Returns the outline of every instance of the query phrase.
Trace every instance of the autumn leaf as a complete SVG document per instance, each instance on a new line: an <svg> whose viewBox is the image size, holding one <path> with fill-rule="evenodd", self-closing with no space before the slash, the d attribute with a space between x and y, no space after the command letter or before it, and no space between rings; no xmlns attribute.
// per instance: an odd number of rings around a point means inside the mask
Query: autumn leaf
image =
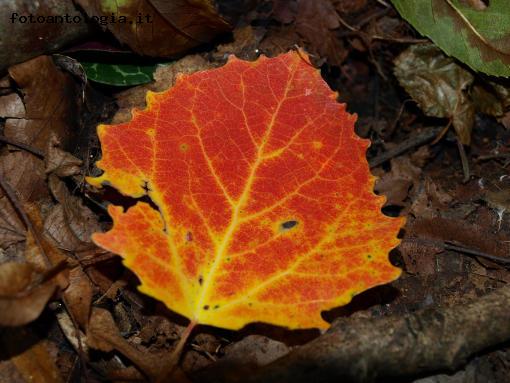
<svg viewBox="0 0 510 383"><path fill-rule="evenodd" d="M370 173L365 155L369 143L354 134L355 116L348 114L303 52L290 52L271 59L263 57L252 63L231 57L224 67L180 77L173 88L161 93L148 92L146 110L133 110L132 121L117 125L99 125L98 131L104 155L97 164L105 173L88 181L93 185L110 184L124 194L137 198L147 195L156 207L141 201L126 211L116 205L109 208L114 224L110 232L92 235L96 244L123 257L125 265L134 271L141 280L141 291L162 301L172 310L198 323L236 330L251 322L263 322L294 328L325 328L330 325L321 318L321 311L348 303L353 296L371 287L393 281L401 272L388 262L388 252L400 242L396 237L404 219L385 217L380 210L385 198L373 194L374 178Z"/></svg>

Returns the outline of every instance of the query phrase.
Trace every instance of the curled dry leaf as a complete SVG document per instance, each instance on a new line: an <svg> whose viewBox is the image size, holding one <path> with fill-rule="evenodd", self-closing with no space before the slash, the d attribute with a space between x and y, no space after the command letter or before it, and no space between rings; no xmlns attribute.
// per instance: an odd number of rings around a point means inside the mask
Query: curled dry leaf
<svg viewBox="0 0 510 383"><path fill-rule="evenodd" d="M303 51L287 53L272 59L263 56L253 63L231 57L224 67L180 77L174 87L160 94L148 93L148 109L134 112L130 123L98 127L104 155L97 165L105 174L88 182L98 186L107 182L124 194L137 198L148 194L159 210L142 201L125 211L122 207L110 206L109 212L115 222L111 231L92 236L95 243L124 257L124 263L140 277L142 291L163 301L168 307L198 323L238 330L249 322L261 321L292 328L328 327L320 312L347 303L353 296L371 287L397 279L401 272L388 262L388 251L399 243L396 236L404 220L384 216L380 210L384 198L373 194L374 177L370 174L365 155L368 142L355 135L353 128L355 117L348 114Z"/></svg>
<svg viewBox="0 0 510 383"><path fill-rule="evenodd" d="M394 72L399 82L417 103L426 115L434 117L449 118L462 143L466 145L470 143L475 114L475 108L468 95L468 87L472 84L474 79L473 75L456 63L453 59L446 56L438 48L431 44L417 44L411 46L396 58Z"/></svg>
<svg viewBox="0 0 510 383"><path fill-rule="evenodd" d="M228 22L219 15L216 2L212 0L128 0L120 2L115 2L104 0L76 0L90 16L111 20L113 14L117 18L115 23L109 22L101 22L122 43L128 45L131 49L139 54L158 57L167 57L172 56L209 41L220 33L226 32L231 28ZM125 23L121 22L120 16L127 18Z"/></svg>

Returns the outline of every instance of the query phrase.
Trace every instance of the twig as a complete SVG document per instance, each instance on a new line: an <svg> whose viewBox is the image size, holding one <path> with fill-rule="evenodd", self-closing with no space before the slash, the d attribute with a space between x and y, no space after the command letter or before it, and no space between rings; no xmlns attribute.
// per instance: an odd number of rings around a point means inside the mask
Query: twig
<svg viewBox="0 0 510 383"><path fill-rule="evenodd" d="M425 246L430 246L444 250L457 252L472 256L483 258L505 265L510 264L510 257L506 257L498 256L491 254L475 249L459 245L452 241L448 241L436 240L428 238L416 238L413 237L409 238L405 238L402 243L414 243L419 244Z"/></svg>
<svg viewBox="0 0 510 383"><path fill-rule="evenodd" d="M182 352L190 336L197 324L197 322L192 320L184 330L178 343L172 353L168 364L161 376L156 382L159 383L163 383L168 382L172 380L172 376L179 362L182 355Z"/></svg>
<svg viewBox="0 0 510 383"><path fill-rule="evenodd" d="M464 146L460 140L460 139L457 135L457 144L461 160L464 177L463 180L464 183L468 182L470 178L470 172L468 159L465 151Z"/></svg>
<svg viewBox="0 0 510 383"><path fill-rule="evenodd" d="M472 355L510 340L510 286L506 286L466 304L438 308L429 308L413 313L360 320L356 318L343 318L337 321L328 332L310 343L295 349L285 356L257 370L240 371L239 368L205 371L196 374L197 381L232 383L254 383L363 382L372 382L376 380L396 381L396 377L417 376L444 370L453 371L463 365Z"/></svg>
<svg viewBox="0 0 510 383"><path fill-rule="evenodd" d="M408 139L399 144L398 146L393 149L387 151L369 160L369 165L371 169L378 166L390 159L396 157L414 147L423 145L428 142L434 139L438 133L440 129L436 128L426 128L423 132Z"/></svg>
<svg viewBox="0 0 510 383"><path fill-rule="evenodd" d="M52 267L52 264L45 250L41 240L33 225L25 211L15 192L8 183L4 179L0 174L0 187L4 192L6 196L11 203L15 210L22 220L26 228L32 233L34 240L40 251L43 257L45 264L48 269Z"/></svg>
<svg viewBox="0 0 510 383"><path fill-rule="evenodd" d="M510 258L503 257L497 256L490 254L477 250L455 245L448 242L444 242L444 249L447 250L459 252L474 256L483 258L499 263L506 264L510 264Z"/></svg>
<svg viewBox="0 0 510 383"><path fill-rule="evenodd" d="M15 146L31 153L42 159L44 159L44 153L40 150L34 147L30 146L18 141L14 140L8 138L3 135L0 135L0 142L3 142L10 145Z"/></svg>

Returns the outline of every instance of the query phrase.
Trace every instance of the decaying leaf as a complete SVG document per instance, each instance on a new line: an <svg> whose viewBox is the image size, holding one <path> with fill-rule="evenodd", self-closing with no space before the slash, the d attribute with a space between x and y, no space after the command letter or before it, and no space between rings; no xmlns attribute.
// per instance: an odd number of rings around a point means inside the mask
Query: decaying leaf
<svg viewBox="0 0 510 383"><path fill-rule="evenodd" d="M277 20L283 23L295 22L289 28L288 34L296 33L306 44L310 52L316 53L320 59L326 60L334 65L340 65L348 54L343 45L342 40L336 36L336 32L340 25L339 18L335 8L330 0L279 0L275 2L273 9L273 17ZM295 40L290 46L297 42Z"/></svg>
<svg viewBox="0 0 510 383"><path fill-rule="evenodd" d="M164 360L168 360L169 355L160 355L144 352L138 349L129 343L121 336L112 316L106 309L94 308L91 313L91 317L90 324L87 331L87 344L93 348L108 352L116 349L128 358L134 363L148 376L154 380L160 377L166 365L160 361Z"/></svg>
<svg viewBox="0 0 510 383"><path fill-rule="evenodd" d="M63 383L64 380L61 375L61 371L57 366L58 363L55 357L55 351L51 346L51 342L42 339L29 329L25 327L10 328L5 331L0 332L0 381L8 383Z"/></svg>
<svg viewBox="0 0 510 383"><path fill-rule="evenodd" d="M33 265L26 263L7 262L0 265L0 326L17 326L26 324L36 319L41 313L49 299L53 294L57 286L54 280L44 281L43 274L35 269Z"/></svg>
<svg viewBox="0 0 510 383"><path fill-rule="evenodd" d="M507 0L490 0L486 7L473 6L473 1L469 2L458 0L392 0L392 2L401 15L413 25L419 32L428 37L443 50L448 54L460 60L475 70L498 76L510 77L510 17Z"/></svg>
<svg viewBox="0 0 510 383"><path fill-rule="evenodd" d="M148 107L145 111L134 110L132 122L116 125L100 125L98 131L104 155L97 165L105 173L88 181L95 186L108 183L124 194L137 198L147 194L160 211L141 201L126 211L116 205L108 208L115 224L109 232L92 236L95 244L123 256L125 264L137 274L142 282L140 290L163 301L168 307L198 323L233 329L258 321L294 328L328 327L320 311L348 303L353 296L371 287L394 280L401 272L389 263L387 253L400 242L396 236L404 220L384 216L380 210L385 198L373 194L374 177L370 174L365 155L368 142L355 135L353 128L355 117L345 112L345 106L336 102L336 96L309 62L304 52L290 52L271 59L263 57L252 63L232 57L224 67L180 77L173 88L161 93L148 93Z"/></svg>
<svg viewBox="0 0 510 383"><path fill-rule="evenodd" d="M218 14L215 0L170 0L166 1L154 0L127 0L120 2L105 0L77 0L89 16L98 18L99 22L112 32L120 42L126 44L137 53L144 55L160 57L168 57L209 41L215 36L230 29L230 25ZM116 22L111 22L113 16Z"/></svg>
<svg viewBox="0 0 510 383"><path fill-rule="evenodd" d="M396 58L394 72L399 82L417 103L426 115L436 117L445 117L451 119L454 128L463 144L469 144L471 139L471 131L474 123L475 109L468 95L468 89L474 79L473 75L461 67L452 59L444 55L438 48L431 44L417 44L410 47Z"/></svg>
<svg viewBox="0 0 510 383"><path fill-rule="evenodd" d="M79 97L78 87L72 76L63 72L55 66L50 57L42 56L10 68L8 73L18 87L17 91L22 97L14 93L0 98L1 117L5 119L4 135L11 140L17 141L44 152L51 135L58 137L64 148L68 144L79 113L79 107L77 101ZM31 153L9 145L0 152L0 173L4 179L15 191L22 202L34 202L49 197L43 160ZM0 247L5 248L14 243L24 240L25 229L11 203L2 193L0 197ZM52 87L47 86L51 83Z"/></svg>

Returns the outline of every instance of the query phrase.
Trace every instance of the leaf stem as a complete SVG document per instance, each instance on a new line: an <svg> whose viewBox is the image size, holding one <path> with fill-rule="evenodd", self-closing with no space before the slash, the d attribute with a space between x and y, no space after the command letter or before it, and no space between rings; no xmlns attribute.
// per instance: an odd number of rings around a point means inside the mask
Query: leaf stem
<svg viewBox="0 0 510 383"><path fill-rule="evenodd" d="M177 364L180 359L181 354L183 349L193 330L197 324L196 320L191 320L188 325L184 330L178 343L171 356L171 360L175 360Z"/></svg>
<svg viewBox="0 0 510 383"><path fill-rule="evenodd" d="M170 360L168 365L161 374L159 379L156 380L157 383L161 383L166 382L171 378L179 362L182 355L182 352L191 334L195 327L199 323L195 320L191 320L188 325L184 330L181 335L181 337L178 342L170 357Z"/></svg>

